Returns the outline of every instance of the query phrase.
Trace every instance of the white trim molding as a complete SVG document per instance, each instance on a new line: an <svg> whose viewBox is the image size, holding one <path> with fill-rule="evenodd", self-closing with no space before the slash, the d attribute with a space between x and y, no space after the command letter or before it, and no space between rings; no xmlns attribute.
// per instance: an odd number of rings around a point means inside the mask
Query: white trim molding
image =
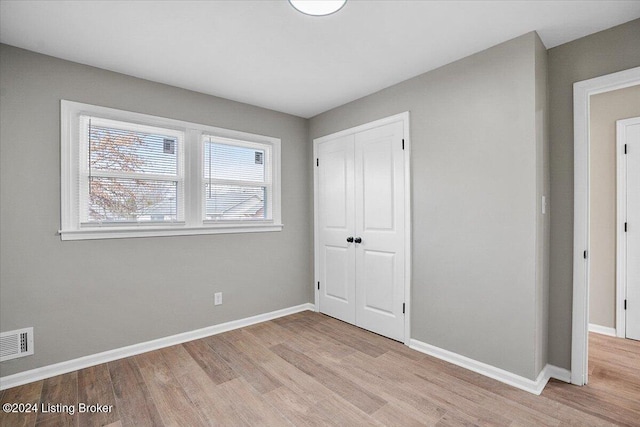
<svg viewBox="0 0 640 427"><path fill-rule="evenodd" d="M627 290L627 234L625 230L625 225L627 221L627 158L625 149L627 140L627 127L640 124L640 117L635 117L616 121L616 198L617 202L616 235L616 322L617 337L626 338L626 314L624 301L626 300Z"/></svg>
<svg viewBox="0 0 640 427"><path fill-rule="evenodd" d="M571 383L571 371L551 364L547 364L544 369L545 374L550 380L551 378L567 383ZM548 378L546 382L544 383L548 382Z"/></svg>
<svg viewBox="0 0 640 427"><path fill-rule="evenodd" d="M590 97L597 94L632 86L640 84L640 66L631 69L574 83L574 230L573 253L573 296L571 358L571 383L578 385L585 385L588 380L588 312L589 302L588 281L590 264L589 257L589 149L590 145L589 132Z"/></svg>
<svg viewBox="0 0 640 427"><path fill-rule="evenodd" d="M555 366L547 364L544 369L540 372L536 380L532 380L491 365L470 358L411 338L410 348L472 371L533 394L540 395L550 378L554 378L564 382L570 382L570 371Z"/></svg>
<svg viewBox="0 0 640 427"><path fill-rule="evenodd" d="M30 370L0 378L0 391L25 384L108 362L167 347L198 339L282 317L307 310L315 311L315 306L310 303L303 304L245 318L174 335L103 352Z"/></svg>
<svg viewBox="0 0 640 427"><path fill-rule="evenodd" d="M603 335L615 337L617 336L616 332L616 328L607 327L591 323L589 323L589 327L588 328L589 332L597 333Z"/></svg>

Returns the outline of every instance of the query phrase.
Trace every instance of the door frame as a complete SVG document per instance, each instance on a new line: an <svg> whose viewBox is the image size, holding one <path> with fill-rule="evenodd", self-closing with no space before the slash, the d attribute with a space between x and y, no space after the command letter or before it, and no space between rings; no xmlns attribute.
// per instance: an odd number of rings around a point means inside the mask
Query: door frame
<svg viewBox="0 0 640 427"><path fill-rule="evenodd" d="M319 205L318 194L318 171L316 162L318 145L325 141L357 133L396 122L402 122L404 137L404 170L405 212L404 218L405 224L404 248L405 252L404 275L405 281L404 285L405 293L404 344L408 346L411 338L410 328L411 324L411 246L411 179L410 162L411 144L409 119L411 115L408 111L327 135L313 139L313 155L312 164L314 172L314 288L315 312L319 312L319 292L317 284L319 280L319 252L318 209Z"/></svg>
<svg viewBox="0 0 640 427"><path fill-rule="evenodd" d="M616 258L616 336L622 338L626 338L626 313L624 307L624 301L626 298L627 284L626 269L627 264L626 249L626 241L627 235L624 229L624 225L627 220L626 213L627 203L626 199L627 189L625 152L624 147L626 143L626 127L630 125L636 125L640 124L640 117L624 119L616 121L616 159L617 157L616 180L617 217L616 224L617 233Z"/></svg>
<svg viewBox="0 0 640 427"><path fill-rule="evenodd" d="M571 383L578 385L585 385L588 380L588 343L589 303L589 285L588 281L590 268L589 251L589 225L590 221L589 194L590 173L589 166L590 134L589 130L590 120L590 96L640 84L640 66L626 70L574 83L573 87L574 125L574 220L573 253L573 297L571 359Z"/></svg>

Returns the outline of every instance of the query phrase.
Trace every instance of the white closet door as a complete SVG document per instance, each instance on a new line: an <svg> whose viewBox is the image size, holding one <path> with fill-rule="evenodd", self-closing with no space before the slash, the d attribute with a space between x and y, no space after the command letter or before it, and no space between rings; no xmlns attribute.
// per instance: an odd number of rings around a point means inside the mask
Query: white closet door
<svg viewBox="0 0 640 427"><path fill-rule="evenodd" d="M626 142L627 146L626 165L626 193L627 219L628 229L626 235L626 252L627 256L626 265L627 270L626 274L627 292L626 298L627 302L626 319L626 337L640 341L640 123L626 127Z"/></svg>
<svg viewBox="0 0 640 427"><path fill-rule="evenodd" d="M404 340L404 316L403 312L404 294L404 221L405 213L403 135L403 124L399 122L389 124L355 134L355 235L363 241L355 244L356 270L356 325L399 341Z"/></svg>
<svg viewBox="0 0 640 427"><path fill-rule="evenodd" d="M320 311L338 319L354 324L356 323L355 306L355 252L352 243L347 242L347 237L352 236L355 228L354 195L354 135L344 137L320 143L317 148L318 166L318 220L319 276L320 284L319 301Z"/></svg>

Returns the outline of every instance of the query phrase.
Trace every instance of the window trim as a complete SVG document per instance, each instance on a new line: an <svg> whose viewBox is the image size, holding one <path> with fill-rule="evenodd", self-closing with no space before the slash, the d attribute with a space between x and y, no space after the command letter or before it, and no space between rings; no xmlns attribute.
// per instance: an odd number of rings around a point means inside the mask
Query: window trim
<svg viewBox="0 0 640 427"><path fill-rule="evenodd" d="M281 220L281 140L277 138L162 117L69 101L61 99L61 228L58 232L63 240L73 240L215 234L282 231L283 226ZM184 133L183 165L184 199L184 220L168 223L151 222L118 224L114 223L90 224L80 222L80 130L80 115L90 115L104 119L126 122L137 125L159 127ZM205 135L219 138L269 146L271 154L272 215L270 220L224 221L208 221L203 217L204 201L200 191L202 168L203 139Z"/></svg>

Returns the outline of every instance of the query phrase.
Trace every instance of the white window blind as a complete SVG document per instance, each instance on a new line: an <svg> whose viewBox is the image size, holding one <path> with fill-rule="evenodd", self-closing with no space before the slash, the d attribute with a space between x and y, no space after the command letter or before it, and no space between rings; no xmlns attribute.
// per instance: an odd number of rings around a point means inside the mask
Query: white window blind
<svg viewBox="0 0 640 427"><path fill-rule="evenodd" d="M268 145L204 136L203 141L203 184L205 205L204 220L209 221L232 221L265 220L271 219L271 209L272 201L270 160L271 151Z"/></svg>
<svg viewBox="0 0 640 427"><path fill-rule="evenodd" d="M82 223L97 224L104 224L130 222L150 222L169 223L183 220L183 200L184 196L181 154L184 137L183 133L167 129L110 120L88 116L81 116L80 120L82 139L81 161L83 166L80 179L81 191L80 203Z"/></svg>

